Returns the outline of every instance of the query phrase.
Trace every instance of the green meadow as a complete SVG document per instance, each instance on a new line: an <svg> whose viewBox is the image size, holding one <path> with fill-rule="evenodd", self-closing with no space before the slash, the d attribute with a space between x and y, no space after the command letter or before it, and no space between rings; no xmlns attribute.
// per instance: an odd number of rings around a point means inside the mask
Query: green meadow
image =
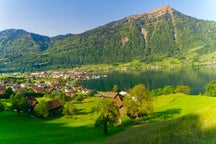
<svg viewBox="0 0 216 144"><path fill-rule="evenodd" d="M69 118L63 117L45 120L38 119L24 114L19 117L16 112L0 112L0 144L25 144L29 143L34 144L50 143L55 144L71 144L78 143L82 144L87 143L104 143L111 144L122 143L131 144L135 143L146 144L197 144L216 143L216 117L215 119L216 111L216 98L203 96L191 96L180 94L173 94L164 96L154 97L154 113L152 116L141 119L135 121L131 121L123 117L122 124L110 129L108 136L105 136L101 130L94 128L95 117L91 112L91 108L97 104L98 98L90 98L86 99L81 103L75 104L78 109L78 114Z"/></svg>

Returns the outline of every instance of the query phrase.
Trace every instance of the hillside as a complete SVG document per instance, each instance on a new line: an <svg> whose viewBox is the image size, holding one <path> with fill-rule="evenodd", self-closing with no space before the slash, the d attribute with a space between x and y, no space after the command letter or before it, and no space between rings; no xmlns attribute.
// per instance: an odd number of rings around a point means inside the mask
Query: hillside
<svg viewBox="0 0 216 144"><path fill-rule="evenodd" d="M168 64L200 64L214 62L215 60L214 54L216 53L216 22L201 20L187 16L179 12L168 6L164 6L143 14L128 16L121 20L113 22L85 32L81 34L73 35L69 35L52 38L43 37L39 37L35 40L33 36L18 36L14 39L8 36L0 36L0 42L1 44L0 51L5 54L0 59L6 63L0 65L1 70L6 67L6 70L25 71L51 69L64 68L70 68L78 65L95 64L109 64L124 63L137 60L146 64L159 64L169 62ZM4 41L12 41L12 43L4 43ZM12 53L10 49L13 49L16 53ZM16 36L16 32L12 34Z"/></svg>
<svg viewBox="0 0 216 144"><path fill-rule="evenodd" d="M215 137L216 131L216 123L214 117L216 113L216 99L212 97L196 96L188 96L176 94L177 95L161 96L156 98L155 103L155 118L150 119L151 122L147 122L144 124L133 126L120 133L109 138L105 143L124 143L131 144L135 143L140 144L144 143L147 144L197 144L216 143Z"/></svg>

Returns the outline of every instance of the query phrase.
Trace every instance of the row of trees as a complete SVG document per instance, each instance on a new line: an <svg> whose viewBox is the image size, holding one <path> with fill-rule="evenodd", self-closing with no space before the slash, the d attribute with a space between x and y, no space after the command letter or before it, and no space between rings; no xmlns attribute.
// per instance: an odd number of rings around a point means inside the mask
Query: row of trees
<svg viewBox="0 0 216 144"><path fill-rule="evenodd" d="M189 86L181 85L175 87L170 85L167 86L163 87L165 88L161 88L153 89L150 93L151 96L155 96L166 95L176 93L190 94L190 88Z"/></svg>

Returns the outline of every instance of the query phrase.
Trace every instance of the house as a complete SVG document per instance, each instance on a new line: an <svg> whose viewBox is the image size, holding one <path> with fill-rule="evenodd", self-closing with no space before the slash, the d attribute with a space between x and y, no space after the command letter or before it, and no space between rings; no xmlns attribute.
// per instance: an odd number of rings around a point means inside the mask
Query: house
<svg viewBox="0 0 216 144"><path fill-rule="evenodd" d="M33 110L35 106L38 102L35 97L31 96L30 97L26 97L26 100L27 102L30 106L30 110L28 111L33 111Z"/></svg>
<svg viewBox="0 0 216 144"><path fill-rule="evenodd" d="M105 98L109 98L114 99L115 102L119 109L123 107L123 96L121 94L114 92L107 92L102 96Z"/></svg>
<svg viewBox="0 0 216 144"><path fill-rule="evenodd" d="M65 92L66 96L73 98L76 97L76 93L74 92L66 92L66 94Z"/></svg>
<svg viewBox="0 0 216 144"><path fill-rule="evenodd" d="M38 102L35 97L31 96L30 97L26 97L27 103L32 107L34 107Z"/></svg>
<svg viewBox="0 0 216 144"><path fill-rule="evenodd" d="M45 89L41 87L39 87L35 85L34 86L33 84L32 89L35 93L44 93L45 91Z"/></svg>
<svg viewBox="0 0 216 144"><path fill-rule="evenodd" d="M49 107L49 111L51 112L56 110L61 111L62 110L62 106L61 102L57 99L53 99L53 100L48 101Z"/></svg>
<svg viewBox="0 0 216 144"><path fill-rule="evenodd" d="M1 86L0 89L0 94L4 94L6 90L6 87L5 86Z"/></svg>

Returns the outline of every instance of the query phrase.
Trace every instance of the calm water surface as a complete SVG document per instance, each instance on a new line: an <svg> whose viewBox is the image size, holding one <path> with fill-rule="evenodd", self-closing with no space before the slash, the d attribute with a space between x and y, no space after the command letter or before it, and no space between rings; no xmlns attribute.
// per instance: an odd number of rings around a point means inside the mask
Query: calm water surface
<svg viewBox="0 0 216 144"><path fill-rule="evenodd" d="M156 70L134 71L124 71L126 72L115 71L110 73L106 73L107 77L94 80L87 80L82 82L83 85L88 87L89 89L101 91L108 91L112 90L114 84L118 85L121 91L122 90L127 90L138 84L142 83L146 85L146 87L150 90L157 88L162 88L167 85L177 86L178 85L186 85L190 86L191 90L191 94L195 94L204 93L205 91L205 85L211 81L216 79L216 68L214 67L200 67L198 68L186 68L170 69Z"/></svg>

